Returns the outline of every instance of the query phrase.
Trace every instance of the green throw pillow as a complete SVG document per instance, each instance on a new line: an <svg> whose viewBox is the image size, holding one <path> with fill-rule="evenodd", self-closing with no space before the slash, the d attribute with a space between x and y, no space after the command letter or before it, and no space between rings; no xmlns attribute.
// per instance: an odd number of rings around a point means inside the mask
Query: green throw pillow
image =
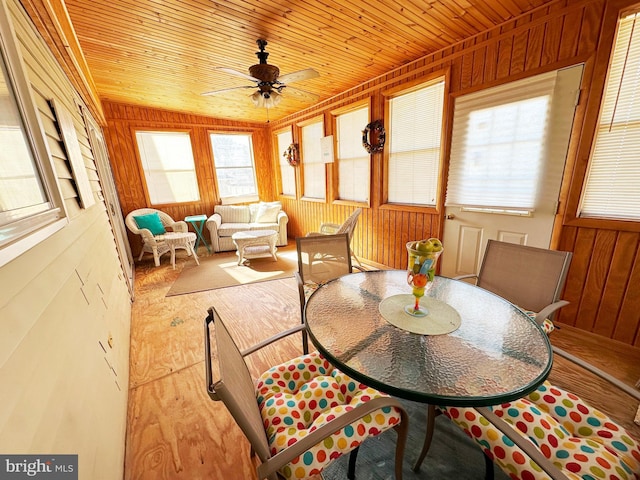
<svg viewBox="0 0 640 480"><path fill-rule="evenodd" d="M166 231L157 212L152 213L140 216L134 216L135 222L140 229L146 229L150 230L153 235L160 235L166 233Z"/></svg>

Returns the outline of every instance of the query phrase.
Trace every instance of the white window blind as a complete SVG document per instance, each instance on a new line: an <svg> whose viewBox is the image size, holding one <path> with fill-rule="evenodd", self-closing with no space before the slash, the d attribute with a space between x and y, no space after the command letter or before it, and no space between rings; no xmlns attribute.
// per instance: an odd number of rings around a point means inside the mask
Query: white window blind
<svg viewBox="0 0 640 480"><path fill-rule="evenodd" d="M362 145L362 132L368 122L369 116L369 108L365 107L336 116L337 135L338 177L338 198L342 200L348 200L360 202L369 202L370 171L370 156Z"/></svg>
<svg viewBox="0 0 640 480"><path fill-rule="evenodd" d="M609 68L601 110L591 154L589 168L579 213L579 217L599 217L617 219L640 219L640 100L638 94L640 87L640 14L635 13L620 20L615 44Z"/></svg>
<svg viewBox="0 0 640 480"><path fill-rule="evenodd" d="M295 168L288 163L284 155L284 153L293 142L292 132L289 130L277 134L277 146L279 158L279 165L281 177L281 194L295 196L296 192L295 175Z"/></svg>
<svg viewBox="0 0 640 480"><path fill-rule="evenodd" d="M321 139L324 135L324 129L323 122L316 122L302 127L302 154L304 189L304 197L322 199L326 199L326 167L322 160Z"/></svg>
<svg viewBox="0 0 640 480"><path fill-rule="evenodd" d="M451 152L446 202L447 206L460 206L495 209L533 211L544 176L544 164L548 155L549 119L557 73L555 71L460 97L456 100L455 105ZM569 115L569 126L573 117Z"/></svg>
<svg viewBox="0 0 640 480"><path fill-rule="evenodd" d="M252 139L250 134L220 134L210 133L218 189L221 200L223 204L249 202L258 200L258 194L252 145Z"/></svg>
<svg viewBox="0 0 640 480"><path fill-rule="evenodd" d="M199 193L189 132L164 132L136 131L136 137L148 192L151 204L164 204L195 201L199 200Z"/></svg>
<svg viewBox="0 0 640 480"><path fill-rule="evenodd" d="M387 137L389 145L388 178L388 203L394 203L432 206L436 204L441 151L441 141L445 79L443 79L424 88L394 97L389 100L389 133Z"/></svg>

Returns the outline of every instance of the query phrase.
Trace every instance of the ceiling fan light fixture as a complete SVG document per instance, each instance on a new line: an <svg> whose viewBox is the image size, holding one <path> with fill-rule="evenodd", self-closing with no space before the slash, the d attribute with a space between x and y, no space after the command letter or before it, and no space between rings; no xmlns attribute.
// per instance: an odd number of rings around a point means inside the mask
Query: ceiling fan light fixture
<svg viewBox="0 0 640 480"><path fill-rule="evenodd" d="M277 91L273 90L271 91L257 91L253 93L250 97L256 107L272 108L276 106L281 102L281 95Z"/></svg>
<svg viewBox="0 0 640 480"><path fill-rule="evenodd" d="M273 106L277 106L280 103L281 99L281 94L274 90L274 91L271 92L270 97L273 103Z"/></svg>

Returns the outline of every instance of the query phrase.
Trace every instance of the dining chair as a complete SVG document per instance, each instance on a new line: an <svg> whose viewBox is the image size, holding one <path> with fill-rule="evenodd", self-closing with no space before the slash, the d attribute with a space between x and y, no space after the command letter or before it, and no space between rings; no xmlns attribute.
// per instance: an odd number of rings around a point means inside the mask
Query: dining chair
<svg viewBox="0 0 640 480"><path fill-rule="evenodd" d="M346 220L341 224L326 222L321 223L319 232L310 232L306 234L309 236L339 234L345 233L348 235L351 255L355 260L358 266L362 266L361 262L353 252L351 245L353 237L353 234L357 225L358 219L362 212L362 208L356 208Z"/></svg>
<svg viewBox="0 0 640 480"><path fill-rule="evenodd" d="M454 407L439 407L441 411L481 447L484 453L487 467L485 474L487 480L493 478L493 463L497 464L507 475L514 479L592 480L597 478L618 479L640 479L640 445L629 432L604 413L583 401L579 396L546 381L537 389L523 398L491 407L466 408Z"/></svg>
<svg viewBox="0 0 640 480"><path fill-rule="evenodd" d="M352 272L353 268L361 269L361 267L353 267L351 261L349 238L347 233L331 234L315 235L296 238L296 244L298 264L298 271L294 273L297 283L300 300L301 316L301 322L304 323L304 307L308 298L321 284L338 277ZM308 343L306 333L303 330L303 352L308 354Z"/></svg>
<svg viewBox="0 0 640 480"><path fill-rule="evenodd" d="M523 310L541 326L545 332L549 333L555 328L552 321L557 310L570 302L560 299L567 275L572 256L571 252L553 250L493 240L488 241L479 273L454 277L456 279L476 278L476 286L490 291L506 299Z"/></svg>
<svg viewBox="0 0 640 480"><path fill-rule="evenodd" d="M213 401L222 401L250 443L252 456L257 455L260 463L257 467L258 479L302 479L317 475L334 460L343 454L349 453L348 479L355 479L355 465L358 449L361 443L392 428L396 430L395 474L397 479L401 480L404 451L407 438L408 420L406 412L396 399L357 382L336 369L317 352L295 358L269 369L254 382L244 358L277 341L305 329L300 325L270 338L242 352L238 348L227 327L214 308L210 307L205 322L205 360L207 392ZM214 330L219 379L213 379L210 324L215 324Z"/></svg>
<svg viewBox="0 0 640 480"><path fill-rule="evenodd" d="M486 479L492 478L494 462L512 478L527 479L545 479L640 478L640 446L631 434L602 412L589 405L576 395L546 381L539 388L518 400L490 407L470 408L439 406L438 413L443 413L480 445L486 455ZM464 275L456 279L477 277L476 285L503 297L526 312L547 334L554 329L552 320L554 313L569 302L560 299L571 259L571 253L538 248L489 240L479 275ZM610 382L612 386L620 389L635 398L640 400L640 392L587 362L552 345L552 351ZM427 435L423 452L432 439Z"/></svg>
<svg viewBox="0 0 640 480"><path fill-rule="evenodd" d="M154 259L154 263L156 267L160 265L160 257L166 253L171 251L170 245L164 240L164 234L168 231L183 233L187 233L189 229L185 221L174 221L173 218L166 213L152 208L143 208L131 211L125 218L125 225L133 234L141 236L143 242L138 261L140 261L145 253L151 253ZM186 243L184 245L175 247L186 249L189 255L191 254Z"/></svg>

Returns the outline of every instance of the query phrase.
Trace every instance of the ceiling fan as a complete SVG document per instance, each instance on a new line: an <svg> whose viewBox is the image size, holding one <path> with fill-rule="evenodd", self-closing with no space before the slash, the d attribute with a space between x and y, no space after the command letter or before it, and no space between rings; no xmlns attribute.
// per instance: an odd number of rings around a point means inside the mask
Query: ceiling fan
<svg viewBox="0 0 640 480"><path fill-rule="evenodd" d="M319 73L311 68L305 69L280 76L280 71L278 67L267 63L269 53L265 51L267 41L259 38L256 42L260 50L256 53L259 63L249 67L249 75L229 68L217 67L217 69L249 80L255 84L228 88L202 93L203 96L215 95L234 90L249 88L258 88L250 97L257 107L272 108L278 104L285 88L287 92L295 95L302 99L313 102L318 100L318 95L288 86L291 83L318 77Z"/></svg>

